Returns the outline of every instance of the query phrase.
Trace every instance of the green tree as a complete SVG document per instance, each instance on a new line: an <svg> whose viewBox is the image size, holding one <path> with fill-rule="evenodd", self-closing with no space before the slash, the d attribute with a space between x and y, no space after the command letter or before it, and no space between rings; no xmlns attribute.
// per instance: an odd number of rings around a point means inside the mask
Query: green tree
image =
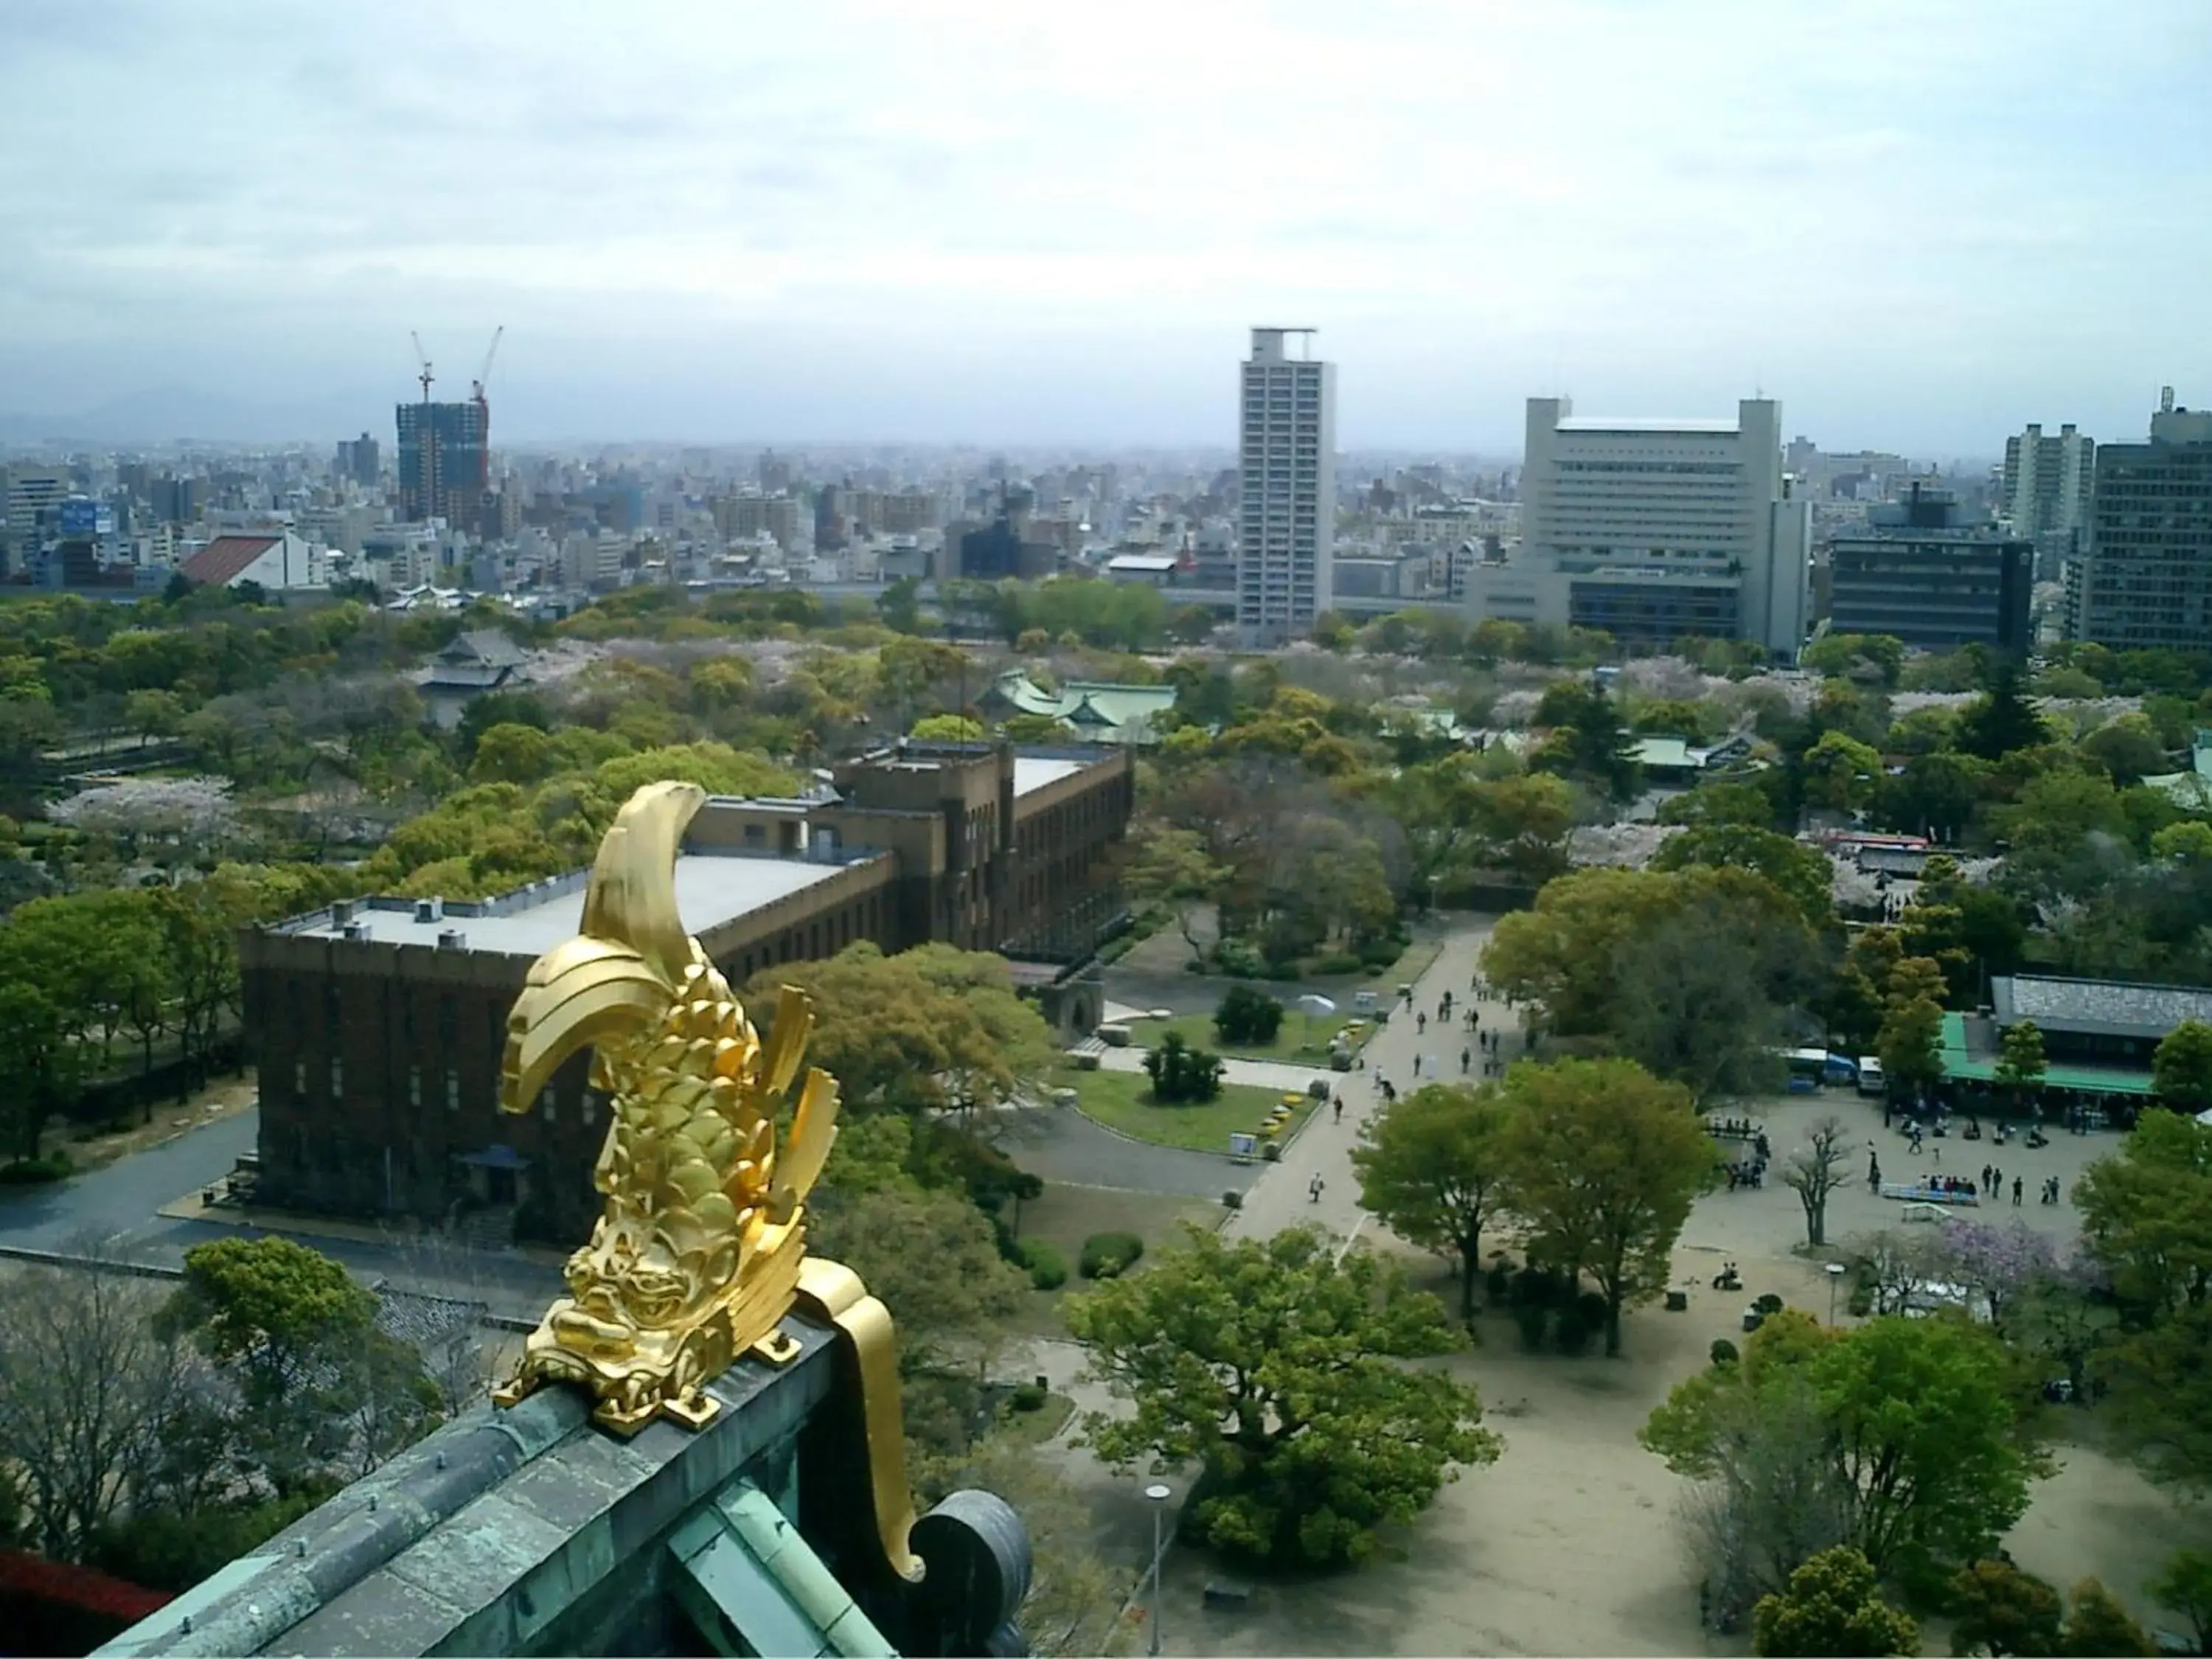
<svg viewBox="0 0 2212 1659"><path fill-rule="evenodd" d="M1203 962L1204 948L1194 928L1200 908L1215 901L1230 874L1229 867L1209 854L1204 839L1193 830L1153 823L1125 840L1121 879L1125 892L1137 903L1164 908L1171 912L1194 963Z"/></svg>
<svg viewBox="0 0 2212 1659"><path fill-rule="evenodd" d="M1824 733L1803 756L1802 767L1808 802L1835 811L1850 811L1863 808L1873 800L1885 776L1879 750L1832 728Z"/></svg>
<svg viewBox="0 0 2212 1659"><path fill-rule="evenodd" d="M1966 711L1960 722L1959 744L1966 752L1993 763L2007 755L2049 741L2049 732L2022 692L2020 669L2007 659L1997 663L1991 671L1986 695Z"/></svg>
<svg viewBox="0 0 2212 1659"><path fill-rule="evenodd" d="M1881 1659L1887 1656L1911 1656L1919 1653L1919 1632L1916 1622L1906 1613L1888 1605L1879 1595L1875 1571L1858 1551L1838 1547L1814 1557L1792 1574L1786 1591L1762 1598L1753 1611L1753 1651L1759 1656L1789 1656L1792 1659Z"/></svg>
<svg viewBox="0 0 2212 1659"><path fill-rule="evenodd" d="M912 635L921 631L918 579L902 576L889 583L875 601L878 614L884 625L901 634Z"/></svg>
<svg viewBox="0 0 2212 1659"><path fill-rule="evenodd" d="M2081 752L2095 760L2110 773L2116 786L2124 787L2138 783L2145 777L2167 770L2166 748L2148 720L2140 714L2128 714L2112 720L2085 736L2078 745Z"/></svg>
<svg viewBox="0 0 2212 1659"><path fill-rule="evenodd" d="M551 738L544 731L533 726L511 721L495 725L483 731L476 742L469 774L471 782L506 782L527 785L540 781L552 772L558 764Z"/></svg>
<svg viewBox="0 0 2212 1659"><path fill-rule="evenodd" d="M1191 1047L1179 1032L1170 1030L1146 1055L1142 1066L1152 1084L1152 1099L1160 1104L1200 1103L1218 1097L1224 1064L1218 1057L1205 1050Z"/></svg>
<svg viewBox="0 0 2212 1659"><path fill-rule="evenodd" d="M2160 1040L2154 1054L2153 1087L2160 1102L2177 1112L2192 1115L2212 1107L2212 1024L2191 1019L2179 1023Z"/></svg>
<svg viewBox="0 0 2212 1659"><path fill-rule="evenodd" d="M758 1014L773 1009L780 988L789 983L812 993L817 1012L808 1056L839 1079L847 1111L857 1115L882 1109L921 1113L951 1108L988 1109L1012 1103L1049 1067L1055 1052L1053 1032L1032 1005L1018 998L1004 958L934 944L888 957L873 943L861 942L824 961L783 963L761 970L746 988L747 1006Z"/></svg>
<svg viewBox="0 0 2212 1659"><path fill-rule="evenodd" d="M1665 801L1660 810L1660 822L1696 825L1739 824L1760 829L1772 829L1775 810L1769 796L1755 785L1738 782L1706 782Z"/></svg>
<svg viewBox="0 0 2212 1659"><path fill-rule="evenodd" d="M1934 1085L1943 1075L1942 1059L1942 1008L1938 1001L1926 994L1892 1000L1886 1007L1875 1042L1875 1051L1882 1066L1887 1085L1903 1097L1918 1089Z"/></svg>
<svg viewBox="0 0 2212 1659"><path fill-rule="evenodd" d="M980 721L963 714L940 713L925 716L915 722L908 735L919 741L945 742L981 742L988 734Z"/></svg>
<svg viewBox="0 0 2212 1659"><path fill-rule="evenodd" d="M186 1252L184 1277L164 1315L173 1328L191 1333L210 1356L237 1368L243 1407L234 1428L247 1461L281 1497L292 1495L335 1463L349 1479L364 1474L434 1423L441 1405L437 1385L423 1372L420 1353L378 1328L376 1299L334 1261L287 1238L216 1240Z"/></svg>
<svg viewBox="0 0 2212 1659"><path fill-rule="evenodd" d="M1996 1080L2012 1092L2015 1109L2040 1085L2047 1069L2043 1035L2033 1021L2023 1019L2005 1029L2001 1035L2001 1054L1994 1073Z"/></svg>
<svg viewBox="0 0 2212 1659"><path fill-rule="evenodd" d="M2212 1555L2186 1547L2173 1553L2146 1589L2154 1601L2187 1621L2200 1654L2212 1653Z"/></svg>
<svg viewBox="0 0 2212 1659"><path fill-rule="evenodd" d="M1462 1466L1493 1462L1499 1442L1482 1427L1476 1391L1437 1370L1408 1368L1402 1361L1449 1352L1460 1340L1434 1297L1411 1290L1395 1271L1364 1253L1341 1256L1334 1241L1305 1227L1235 1242L1194 1227L1185 1248L1164 1254L1148 1272L1109 1281L1066 1305L1067 1328L1088 1352L1093 1371L1133 1414L1088 1413L1083 1435L1101 1460L1119 1469L1151 1457L1204 1466L1188 1524L1209 1543L1251 1555L1313 1565L1363 1561L1374 1552L1380 1526L1412 1522Z"/></svg>
<svg viewBox="0 0 2212 1659"><path fill-rule="evenodd" d="M1622 720L1619 708L1601 688L1575 679L1554 683L1545 693L1536 715L1536 723L1547 732L1534 763L1540 768L1584 780L1613 801L1631 800L1641 787L1641 769L1636 758L1636 745Z"/></svg>
<svg viewBox="0 0 2212 1659"><path fill-rule="evenodd" d="M1506 1134L1513 1108L1499 1085L1431 1085L1407 1094L1368 1121L1351 1158L1360 1184L1360 1204L1407 1242L1453 1261L1460 1276L1462 1321L1474 1317L1475 1287L1482 1273L1480 1244L1485 1221L1494 1218L1505 1176Z"/></svg>
<svg viewBox="0 0 2212 1659"><path fill-rule="evenodd" d="M1696 824L1668 839L1652 861L1652 868L1672 871L1695 866L1730 866L1748 870L1763 877L1792 901L1810 927L1820 928L1832 922L1832 866L1826 854L1766 829L1736 823Z"/></svg>
<svg viewBox="0 0 2212 1659"><path fill-rule="evenodd" d="M1877 821L1890 830L1931 836L1942 841L1956 840L1973 820L1983 781L1990 769L1978 759L1945 751L1917 754L1908 759L1899 775L1882 780L1875 808Z"/></svg>
<svg viewBox="0 0 2212 1659"><path fill-rule="evenodd" d="M1000 727L1001 735L1011 742L1020 744L1059 744L1078 742L1079 738L1073 727L1055 715L1020 713L1009 717Z"/></svg>
<svg viewBox="0 0 2212 1659"><path fill-rule="evenodd" d="M2139 1656L2145 1659L2160 1651L2153 1638L2100 1581L2093 1577L2079 1582L2072 1589L2072 1602L2055 1652L2067 1659L2112 1659L2115 1656Z"/></svg>
<svg viewBox="0 0 2212 1659"><path fill-rule="evenodd" d="M851 1267L885 1304L897 1309L898 1365L906 1399L915 1407L910 1429L927 1436L936 1449L959 1449L969 1437L964 1430L979 1402L977 1387L1004 1349L1015 1319L1029 1298L1029 1279L1001 1255L990 1221L966 1196L953 1192L886 1189L846 1196L824 1208L810 1247Z"/></svg>
<svg viewBox="0 0 2212 1659"><path fill-rule="evenodd" d="M1830 634L1807 645L1798 657L1801 666L1825 675L1863 678L1890 688L1895 685L1905 660L1905 646L1895 636L1847 634Z"/></svg>
<svg viewBox="0 0 2212 1659"><path fill-rule="evenodd" d="M1574 1275L1589 1272L1607 1304L1607 1352L1619 1354L1623 1309L1655 1297L1667 1285L1671 1251L1694 1199L1711 1183L1718 1157L1681 1085L1662 1082L1630 1060L1565 1059L1547 1065L1522 1062L1509 1071L1500 1092L1508 1119L1500 1138L1505 1173L1502 1201L1527 1227L1531 1255Z"/></svg>
<svg viewBox="0 0 2212 1659"><path fill-rule="evenodd" d="M1843 1540L1886 1573L1927 1584L1994 1552L1997 1540L2026 1511L2030 1481L2050 1473L2050 1462L2034 1445L2013 1376L2014 1361L1988 1328L1951 1319L1878 1318L1847 1331L1829 1332L1802 1315L1785 1315L1754 1336L1740 1366L1710 1369L1679 1385L1647 1423L1639 1438L1678 1473L1700 1480L1726 1478L1744 1445L1734 1430L1745 1416L1784 1409L1797 1389L1806 1389L1824 1431L1820 1457L1843 1494Z"/></svg>
<svg viewBox="0 0 2212 1659"><path fill-rule="evenodd" d="M1960 1570L1949 1582L1955 1622L1951 1640L1952 1652L1959 1656L1984 1652L1997 1659L2017 1655L2022 1659L2047 1659L2057 1650L2063 1607L2058 1592L2052 1585L2002 1559L1984 1559Z"/></svg>
<svg viewBox="0 0 2212 1659"><path fill-rule="evenodd" d="M1283 1004L1252 986L1241 984L1231 987L1218 1004L1212 1019L1218 1038L1224 1043L1249 1046L1265 1046L1273 1042L1280 1027L1284 1015Z"/></svg>
<svg viewBox="0 0 2212 1659"><path fill-rule="evenodd" d="M38 1158L45 1125L67 1103L81 1076L81 1060L55 1002L33 982L0 978L0 1073L10 1080L0 1095L0 1131L12 1156L21 1160Z"/></svg>

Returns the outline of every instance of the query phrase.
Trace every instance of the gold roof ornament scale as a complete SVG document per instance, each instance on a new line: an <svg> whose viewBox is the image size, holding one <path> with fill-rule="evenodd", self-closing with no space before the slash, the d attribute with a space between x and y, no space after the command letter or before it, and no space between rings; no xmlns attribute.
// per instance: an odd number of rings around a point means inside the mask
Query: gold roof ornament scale
<svg viewBox="0 0 2212 1659"><path fill-rule="evenodd" d="M878 1502L895 1562L905 1566L902 1522L909 1522L890 1318L848 1268L805 1256L805 1200L822 1170L834 1138L838 1087L819 1067L807 1070L781 1146L776 1126L799 1075L813 1012L809 998L787 987L763 1043L724 976L681 924L673 875L682 836L705 796L692 784L665 781L643 787L623 806L598 850L578 934L537 960L510 1016L499 1104L508 1113L526 1112L557 1068L587 1043L595 1050L591 1083L611 1097L611 1121L593 1176L606 1203L590 1238L564 1268L569 1295L554 1303L529 1339L515 1376L493 1396L510 1407L549 1381L580 1384L596 1398L595 1420L626 1436L662 1416L702 1428L720 1408L704 1386L749 1352L771 1364L787 1363L799 1346L777 1327L797 1301L820 1321L837 1325L858 1352Z"/></svg>

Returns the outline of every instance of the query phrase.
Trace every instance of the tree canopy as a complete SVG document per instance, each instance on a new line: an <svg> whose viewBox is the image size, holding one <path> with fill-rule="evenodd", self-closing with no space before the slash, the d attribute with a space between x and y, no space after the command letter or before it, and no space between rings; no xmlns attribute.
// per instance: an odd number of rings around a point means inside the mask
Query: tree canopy
<svg viewBox="0 0 2212 1659"><path fill-rule="evenodd" d="M1251 1556L1319 1565L1364 1560L1373 1551L1379 1526L1413 1520L1462 1467L1494 1460L1499 1443L1482 1427L1476 1392L1436 1370L1407 1368L1400 1361L1449 1352L1458 1339L1434 1297L1411 1290L1394 1270L1360 1253L1339 1261L1334 1240L1298 1227L1263 1240L1227 1240L1200 1228L1141 1273L1111 1280L1066 1305L1068 1329L1086 1349L1093 1371L1134 1413L1090 1413L1083 1423L1086 1443L1112 1468L1153 1456L1203 1466L1188 1523L1206 1542Z"/></svg>

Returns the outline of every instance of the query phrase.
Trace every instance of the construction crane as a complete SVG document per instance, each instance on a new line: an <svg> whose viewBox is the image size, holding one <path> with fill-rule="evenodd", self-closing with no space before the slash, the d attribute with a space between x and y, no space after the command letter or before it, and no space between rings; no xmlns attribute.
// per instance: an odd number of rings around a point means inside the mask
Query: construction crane
<svg viewBox="0 0 2212 1659"><path fill-rule="evenodd" d="M417 377L422 388L422 402L427 404L430 400L430 391L433 382L432 363L425 354L417 332L410 331L410 338L419 368Z"/></svg>
<svg viewBox="0 0 2212 1659"><path fill-rule="evenodd" d="M503 334L503 325L495 329L478 374L471 386L471 399L481 406L486 404L485 388L493 363Z"/></svg>
<svg viewBox="0 0 2212 1659"><path fill-rule="evenodd" d="M477 489L483 492L489 489L489 422L486 386L503 332L503 325L495 330L477 376L471 384L471 400L477 407L480 439L477 453Z"/></svg>

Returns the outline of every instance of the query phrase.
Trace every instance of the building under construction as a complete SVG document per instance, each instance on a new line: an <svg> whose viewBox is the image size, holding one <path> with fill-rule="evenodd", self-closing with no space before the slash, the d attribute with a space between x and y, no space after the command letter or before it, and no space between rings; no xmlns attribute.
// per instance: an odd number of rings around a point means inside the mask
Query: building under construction
<svg viewBox="0 0 2212 1659"><path fill-rule="evenodd" d="M502 330L496 331L467 402L432 402L433 368L416 341L422 399L396 407L398 461L403 520L412 523L441 518L452 526L476 527L490 484L488 401L485 388Z"/></svg>

